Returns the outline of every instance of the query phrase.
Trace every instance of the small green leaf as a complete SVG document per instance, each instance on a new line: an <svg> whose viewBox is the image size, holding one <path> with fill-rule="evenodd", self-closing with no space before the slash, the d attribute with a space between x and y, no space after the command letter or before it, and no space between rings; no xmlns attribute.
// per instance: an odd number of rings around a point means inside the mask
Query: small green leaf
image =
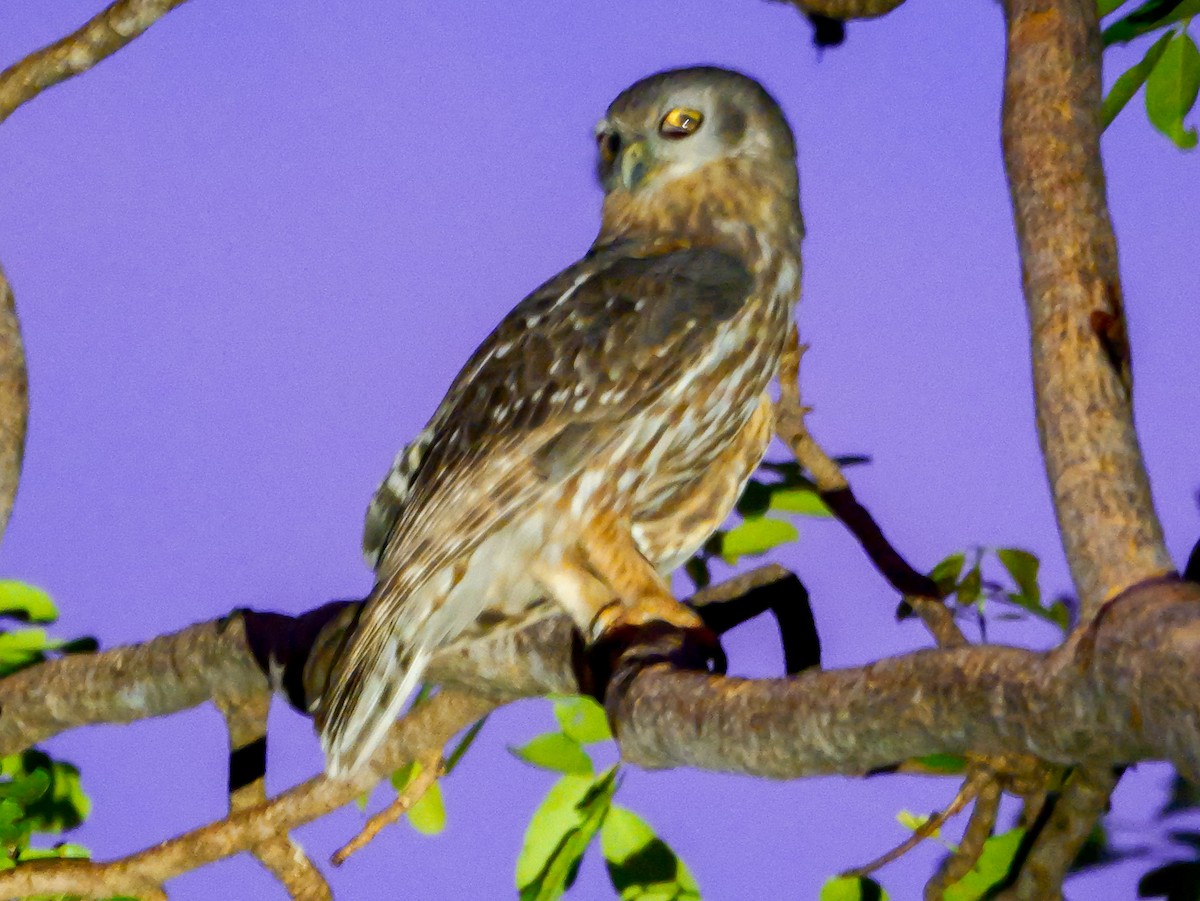
<svg viewBox="0 0 1200 901"><path fill-rule="evenodd" d="M440 782L434 781L414 804L407 811L406 816L411 826L418 832L424 835L433 835L441 833L446 827L446 814Z"/></svg>
<svg viewBox="0 0 1200 901"><path fill-rule="evenodd" d="M1142 60L1130 68L1117 79L1103 101L1101 113L1102 128L1106 129L1142 86L1164 52L1173 34L1169 32L1158 39L1147 51Z"/></svg>
<svg viewBox="0 0 1200 901"><path fill-rule="evenodd" d="M941 561L930 571L929 576L937 585L943 595L947 595L953 590L957 583L965 562L965 553L958 552L948 556Z"/></svg>
<svg viewBox="0 0 1200 901"><path fill-rule="evenodd" d="M420 763L414 760L406 763L391 773L390 781L393 788L398 792L403 791L413 780L420 771L421 767Z"/></svg>
<svg viewBox="0 0 1200 901"><path fill-rule="evenodd" d="M634 812L617 805L612 805L601 828L601 845L612 884L623 901L700 901L701 896L694 878L686 866L663 840L657 836L651 826Z"/></svg>
<svg viewBox="0 0 1200 901"><path fill-rule="evenodd" d="M1002 548L996 550L996 554L1018 587L1020 592L1036 604L1040 605L1041 594L1038 582L1038 576L1040 563L1038 558L1033 554L1025 550L1014 548Z"/></svg>
<svg viewBox="0 0 1200 901"><path fill-rule="evenodd" d="M799 533L794 525L786 521L765 517L747 519L725 534L721 543L720 555L729 564L735 564L740 557L763 554L773 548L797 539Z"/></svg>
<svg viewBox="0 0 1200 901"><path fill-rule="evenodd" d="M10 616L26 622L43 623L53 623L57 618L58 612L48 593L41 589L23 582L14 580L0 580L0 615Z"/></svg>
<svg viewBox="0 0 1200 901"><path fill-rule="evenodd" d="M1105 28L1102 34L1103 43L1105 47L1121 43L1127 43L1143 35L1167 26L1194 15L1200 14L1200 0L1147 0L1143 4L1123 18Z"/></svg>
<svg viewBox="0 0 1200 901"><path fill-rule="evenodd" d="M1098 13L1101 18L1111 14L1129 0L1098 0Z"/></svg>
<svg viewBox="0 0 1200 901"><path fill-rule="evenodd" d="M819 901L888 901L889 896L876 881L867 877L856 877L838 876L827 880L822 887L819 896Z"/></svg>
<svg viewBox="0 0 1200 901"><path fill-rule="evenodd" d="M964 756L953 754L939 754L935 753L914 759L914 763L924 772L949 775L961 773L965 770L966 762Z"/></svg>
<svg viewBox="0 0 1200 901"><path fill-rule="evenodd" d="M1049 618L1065 633L1069 632L1071 628L1071 621L1072 617L1070 608L1063 601L1056 601L1049 607Z"/></svg>
<svg viewBox="0 0 1200 901"><path fill-rule="evenodd" d="M541 734L520 747L509 747L510 752L520 760L537 767L566 774L590 775L593 770L591 759L577 740L560 732Z"/></svg>
<svg viewBox="0 0 1200 901"><path fill-rule="evenodd" d="M555 695L550 697L553 702L555 716L563 732L580 743L587 744L611 740L612 735L604 708L592 697L584 695Z"/></svg>
<svg viewBox="0 0 1200 901"><path fill-rule="evenodd" d="M608 813L616 783L617 767L611 767L595 779L574 775L565 775L556 782L530 820L516 866L515 880L521 901L551 901L558 898L573 882L583 854Z"/></svg>
<svg viewBox="0 0 1200 901"><path fill-rule="evenodd" d="M982 577L980 568L977 563L967 573L957 588L957 602L964 607L975 603L981 597L982 583Z"/></svg>
<svg viewBox="0 0 1200 901"><path fill-rule="evenodd" d="M987 895L990 889L1006 877L1024 835L1024 829L1016 828L986 840L982 853L974 868L959 881L948 887L944 894L945 901L979 901Z"/></svg>
<svg viewBox="0 0 1200 901"><path fill-rule="evenodd" d="M833 515L816 490L808 488L785 488L771 491L769 506L771 510L815 517L829 518Z"/></svg>
<svg viewBox="0 0 1200 901"><path fill-rule="evenodd" d="M896 816L897 821L906 828L915 832L923 828L930 821L930 816L922 814L915 814L907 810L901 810ZM931 833L931 837L937 835L936 831L935 833Z"/></svg>
<svg viewBox="0 0 1200 901"><path fill-rule="evenodd" d="M445 775L449 775L455 768L472 745L488 719L486 714L469 728L450 754L446 758L444 769Z"/></svg>
<svg viewBox="0 0 1200 901"><path fill-rule="evenodd" d="M1191 149L1197 145L1197 130L1185 128L1182 120L1191 110L1200 89L1200 51L1187 33L1178 33L1170 40L1146 81L1146 113L1153 125L1182 149Z"/></svg>

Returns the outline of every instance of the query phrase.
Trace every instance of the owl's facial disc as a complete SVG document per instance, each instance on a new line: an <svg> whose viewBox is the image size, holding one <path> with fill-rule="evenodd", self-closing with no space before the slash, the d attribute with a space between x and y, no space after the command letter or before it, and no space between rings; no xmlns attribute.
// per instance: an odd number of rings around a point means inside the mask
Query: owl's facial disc
<svg viewBox="0 0 1200 901"><path fill-rule="evenodd" d="M695 108L676 106L663 113L653 128L631 128L604 119L595 127L599 150L599 176L606 190L610 191L621 186L631 193L644 183L652 172L662 168L661 164L683 155L667 144L684 141L696 133L704 122L704 114Z"/></svg>

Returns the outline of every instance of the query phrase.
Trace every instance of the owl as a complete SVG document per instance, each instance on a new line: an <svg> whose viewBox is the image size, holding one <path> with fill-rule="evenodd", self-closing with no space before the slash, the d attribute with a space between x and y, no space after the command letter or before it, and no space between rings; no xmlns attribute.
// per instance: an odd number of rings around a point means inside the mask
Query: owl
<svg viewBox="0 0 1200 901"><path fill-rule="evenodd" d="M368 510L363 549L378 578L314 708L329 773L343 777L365 764L416 687L433 652L565 611L588 643L654 622L699 634L703 624L669 590L668 575L696 551L728 515L771 438L774 412L766 390L777 370L799 295L802 228L794 137L776 101L752 78L720 67L695 67L660 72L635 83L614 100L594 130L604 199L598 236L583 257L531 293L504 318L462 369L421 435L400 454Z"/></svg>

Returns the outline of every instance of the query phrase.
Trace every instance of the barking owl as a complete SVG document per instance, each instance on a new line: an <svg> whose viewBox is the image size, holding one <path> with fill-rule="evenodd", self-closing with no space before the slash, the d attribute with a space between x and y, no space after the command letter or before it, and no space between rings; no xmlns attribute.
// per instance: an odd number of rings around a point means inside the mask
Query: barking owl
<svg viewBox="0 0 1200 901"><path fill-rule="evenodd" d="M418 439L401 453L368 510L364 548L378 579L315 711L330 773L345 776L367 762L416 685L435 650L565 610L589 643L657 620L688 631L703 628L695 613L672 597L667 578L720 526L764 453L774 425L767 387L777 370L799 292L801 225L794 139L780 108L757 82L732 70L700 66L663 72L639 81L616 98L596 127L600 177L605 194L599 235L586 254L519 303L473 354Z"/></svg>

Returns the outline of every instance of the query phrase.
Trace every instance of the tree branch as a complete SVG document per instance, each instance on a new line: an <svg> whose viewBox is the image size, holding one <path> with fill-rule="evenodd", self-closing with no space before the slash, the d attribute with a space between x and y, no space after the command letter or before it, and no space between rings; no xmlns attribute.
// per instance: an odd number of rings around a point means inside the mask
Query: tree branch
<svg viewBox="0 0 1200 901"><path fill-rule="evenodd" d="M0 73L0 122L4 121L19 107L46 89L86 71L136 38L168 12L186 0L118 0L73 33L33 53Z"/></svg>
<svg viewBox="0 0 1200 901"><path fill-rule="evenodd" d="M28 416L28 384L23 342L13 293L4 273L0 269L0 537L5 532L10 517L18 486L22 465Z"/></svg>
<svg viewBox="0 0 1200 901"><path fill-rule="evenodd" d="M1133 585L1172 572L1133 423L1130 370L1115 238L1108 210L1100 151L1101 44L1094 0L1005 0L1008 34L1002 129L1004 157L1013 205L1031 333L1038 430L1060 529L1085 622L1098 612L1103 603Z"/></svg>

